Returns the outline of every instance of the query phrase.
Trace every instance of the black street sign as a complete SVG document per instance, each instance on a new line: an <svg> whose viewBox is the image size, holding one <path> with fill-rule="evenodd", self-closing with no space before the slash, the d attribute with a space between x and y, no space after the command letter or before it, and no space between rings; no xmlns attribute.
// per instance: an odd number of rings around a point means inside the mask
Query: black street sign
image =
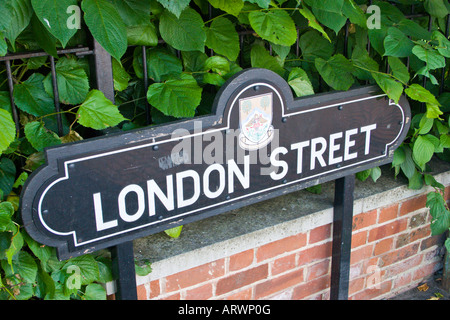
<svg viewBox="0 0 450 320"><path fill-rule="evenodd" d="M59 259L65 259L116 245L170 228L345 176L392 161L393 153L403 140L410 126L410 108L405 96L396 104L373 86L294 99L290 87L281 77L266 69L249 69L239 73L224 85L215 100L212 115L187 120L60 146L46 150L47 163L29 178L22 194L21 211L26 230L38 242L57 248Z"/></svg>

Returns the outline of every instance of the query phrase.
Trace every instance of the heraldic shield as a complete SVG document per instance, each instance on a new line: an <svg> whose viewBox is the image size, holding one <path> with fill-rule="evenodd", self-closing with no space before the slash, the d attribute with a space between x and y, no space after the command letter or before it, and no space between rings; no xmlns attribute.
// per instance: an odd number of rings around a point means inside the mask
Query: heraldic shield
<svg viewBox="0 0 450 320"><path fill-rule="evenodd" d="M272 125L273 111L273 94L271 93L255 96L248 98L239 99L239 108L240 130L239 141L240 147L246 150L257 150L267 145L272 141L274 134L274 129Z"/></svg>

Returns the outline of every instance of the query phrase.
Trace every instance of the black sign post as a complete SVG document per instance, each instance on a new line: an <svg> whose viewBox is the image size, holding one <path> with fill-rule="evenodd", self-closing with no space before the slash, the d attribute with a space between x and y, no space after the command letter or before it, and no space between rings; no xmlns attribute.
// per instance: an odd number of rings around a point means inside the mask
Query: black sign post
<svg viewBox="0 0 450 320"><path fill-rule="evenodd" d="M289 85L275 73L264 69L248 69L237 74L222 87L215 100L212 115L181 121L163 126L156 126L46 149L47 163L32 175L22 194L22 216L26 230L37 242L56 247L61 260L117 245L115 255L121 267L122 252L128 252L124 259L132 260L132 240L173 227L195 221L321 183L337 179L333 255L333 279L340 279L334 287L344 288L338 297L343 298L348 281L354 173L390 162L394 151L402 142L410 126L410 108L404 96L397 105L375 87L364 87L344 92L337 92L294 99Z"/></svg>

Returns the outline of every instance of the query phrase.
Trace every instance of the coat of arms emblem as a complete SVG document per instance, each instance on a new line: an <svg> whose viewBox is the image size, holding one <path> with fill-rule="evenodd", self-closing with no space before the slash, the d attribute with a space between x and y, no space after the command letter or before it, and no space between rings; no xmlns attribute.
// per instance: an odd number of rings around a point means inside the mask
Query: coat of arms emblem
<svg viewBox="0 0 450 320"><path fill-rule="evenodd" d="M240 147L246 150L257 150L267 145L272 141L274 134L274 129L272 125L273 109L273 97L272 93L268 93L252 97L240 99L239 102L240 130L239 141Z"/></svg>

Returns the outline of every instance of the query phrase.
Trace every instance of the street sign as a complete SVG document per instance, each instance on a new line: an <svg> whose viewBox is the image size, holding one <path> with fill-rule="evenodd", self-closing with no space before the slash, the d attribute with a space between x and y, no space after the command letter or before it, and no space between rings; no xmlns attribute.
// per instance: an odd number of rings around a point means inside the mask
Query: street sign
<svg viewBox="0 0 450 320"><path fill-rule="evenodd" d="M339 178L392 161L393 153L403 140L409 128L411 118L409 104L403 96L397 104L373 86L294 99L289 85L275 73L264 69L248 69L237 74L224 85L216 97L212 115L142 129L64 145L46 150L47 163L29 178L22 194L21 211L26 230L38 242L57 248L59 259L65 259L113 246L144 236L324 182Z"/></svg>

